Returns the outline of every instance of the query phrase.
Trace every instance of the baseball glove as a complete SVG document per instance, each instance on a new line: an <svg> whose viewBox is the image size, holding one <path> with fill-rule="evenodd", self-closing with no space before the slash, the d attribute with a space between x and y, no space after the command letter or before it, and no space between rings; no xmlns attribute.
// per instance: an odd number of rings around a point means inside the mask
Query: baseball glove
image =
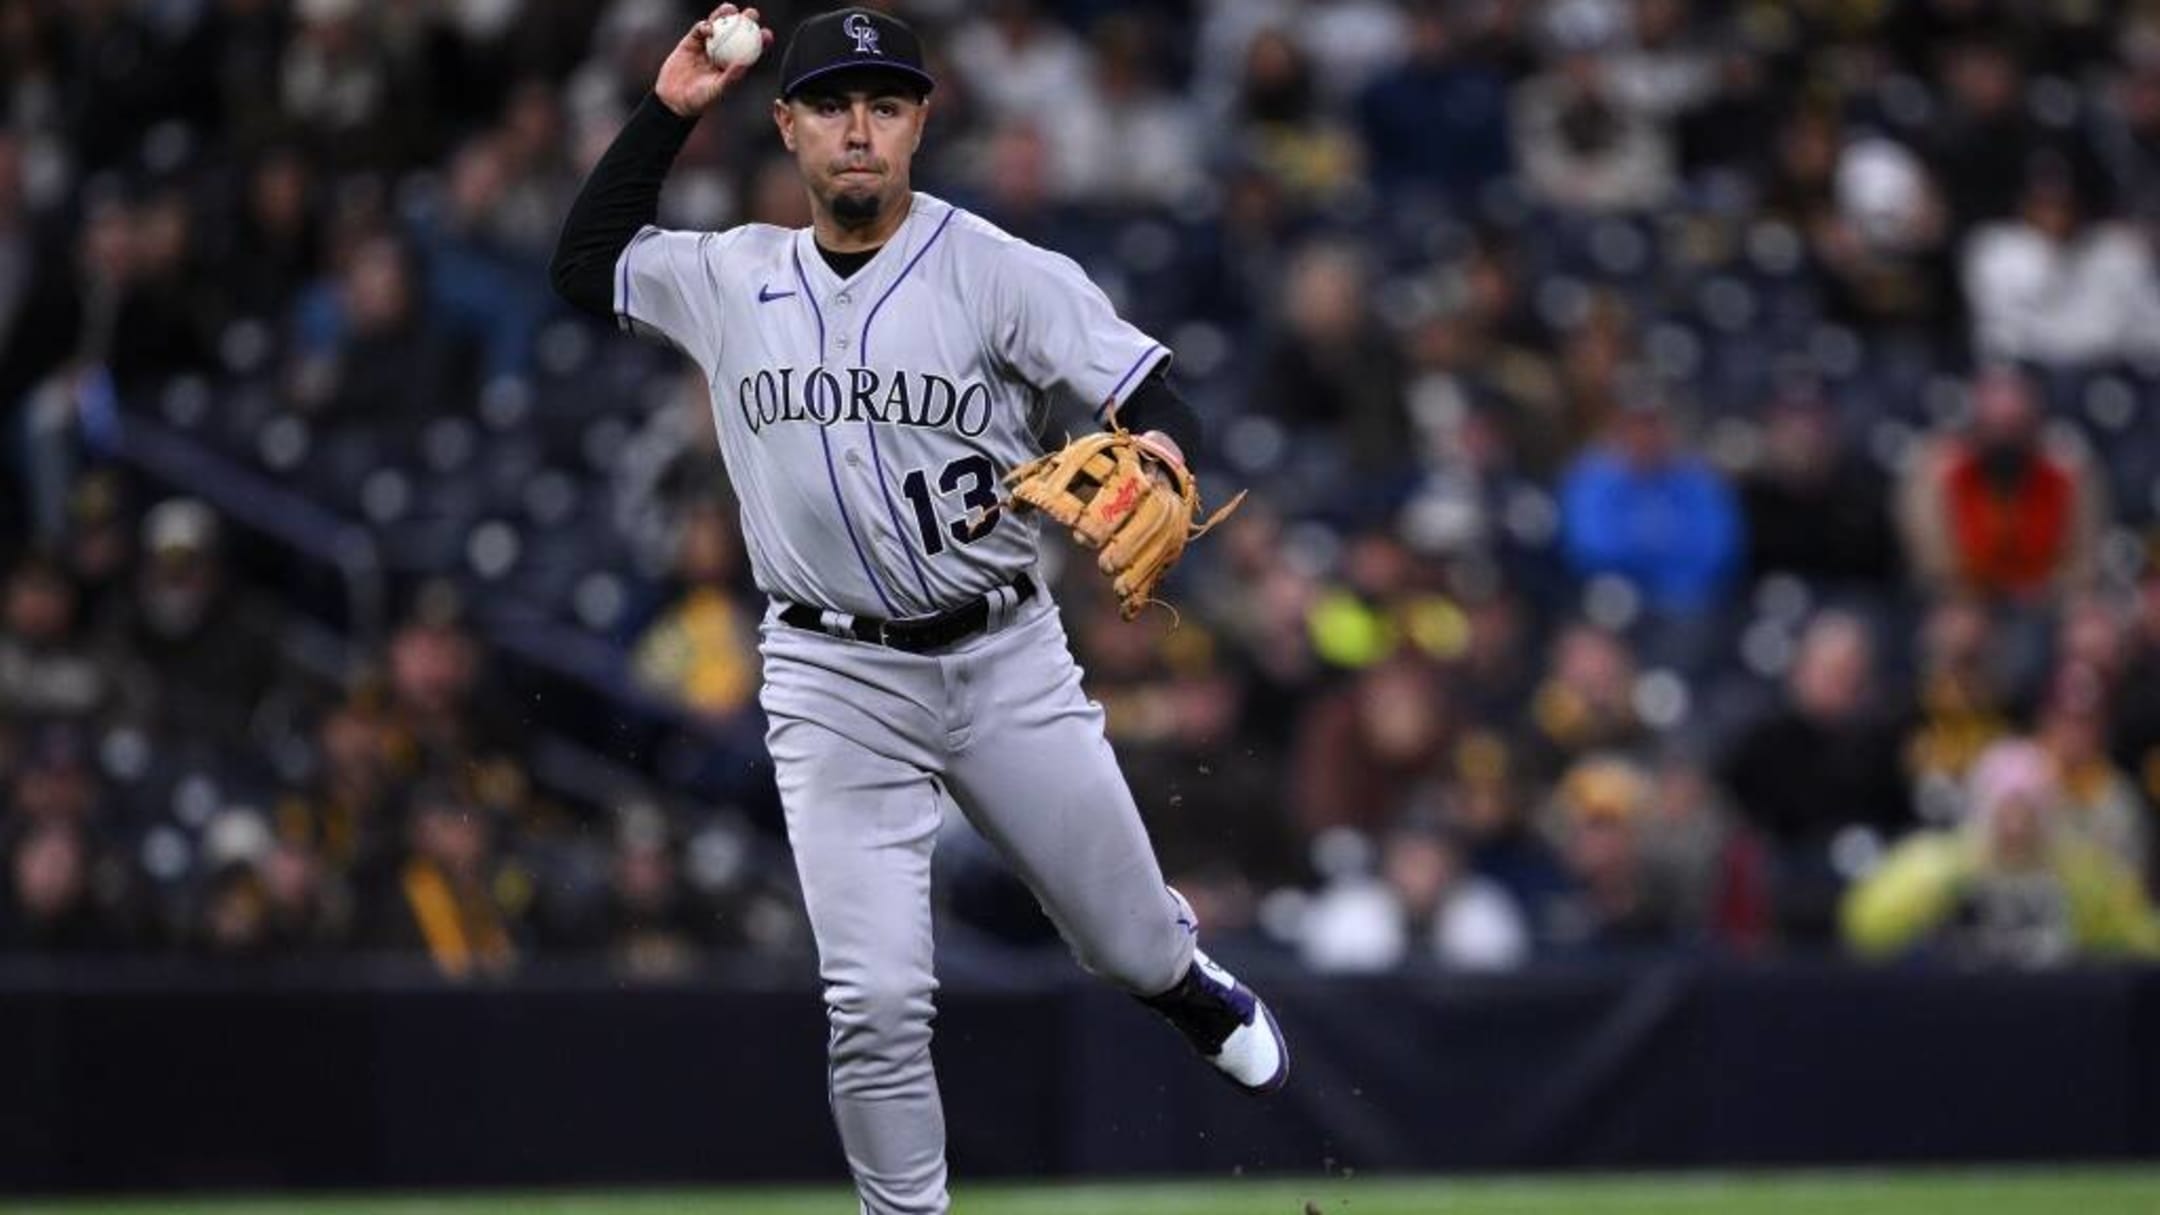
<svg viewBox="0 0 2160 1215"><path fill-rule="evenodd" d="M1154 589L1179 559L1187 543L1209 531L1245 499L1242 492L1202 523L1194 524L1200 505L1196 479L1173 454L1146 439L1118 429L1090 434L1013 469L1007 476L1016 508L1034 508L1071 529L1077 542L1099 551L1098 568L1112 579L1124 619L1133 619L1153 598Z"/></svg>

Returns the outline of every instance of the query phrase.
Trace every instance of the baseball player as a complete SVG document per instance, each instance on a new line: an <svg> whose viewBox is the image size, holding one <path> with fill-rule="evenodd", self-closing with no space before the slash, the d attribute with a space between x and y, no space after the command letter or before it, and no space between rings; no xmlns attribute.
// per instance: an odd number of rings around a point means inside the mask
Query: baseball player
<svg viewBox="0 0 2160 1215"><path fill-rule="evenodd" d="M818 953L830 1023L830 1101L865 1213L896 1215L947 1211L944 1122L929 1050L933 1009L931 851L946 805L956 805L1026 881L1082 965L1157 1010L1237 1086L1258 1094L1286 1080L1288 1050L1266 1005L1197 949L1191 907L1168 887L1036 567L1039 518L1046 513L1095 544L1132 612L1187 538L1196 499L1180 453L1198 439L1198 418L1165 382L1166 347L1122 320L1079 268L909 184L934 89L915 32L886 13L851 8L803 20L786 45L772 118L807 187L814 223L797 231L752 223L712 233L654 227L661 182L696 121L742 77L747 65L714 66L705 43L736 8L723 4L684 36L574 202L552 265L556 288L576 306L677 346L703 370L757 585L772 600L760 633L769 746ZM1038 435L1066 403L1093 417L1084 440L1044 456Z"/></svg>

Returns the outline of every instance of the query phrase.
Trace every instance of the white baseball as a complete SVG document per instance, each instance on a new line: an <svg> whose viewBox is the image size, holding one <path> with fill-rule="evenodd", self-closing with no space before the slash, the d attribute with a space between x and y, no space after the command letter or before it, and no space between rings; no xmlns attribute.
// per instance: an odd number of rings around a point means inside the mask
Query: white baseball
<svg viewBox="0 0 2160 1215"><path fill-rule="evenodd" d="M738 12L714 21L706 43L708 59L717 67L724 68L735 65L748 65L757 61L763 50L762 32L756 21Z"/></svg>

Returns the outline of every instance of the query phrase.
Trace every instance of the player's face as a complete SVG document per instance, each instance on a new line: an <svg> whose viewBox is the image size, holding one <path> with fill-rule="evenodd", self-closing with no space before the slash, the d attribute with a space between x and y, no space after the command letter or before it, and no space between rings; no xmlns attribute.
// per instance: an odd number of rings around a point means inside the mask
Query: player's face
<svg viewBox="0 0 2160 1215"><path fill-rule="evenodd" d="M868 226L893 210L894 204L909 190L911 159L920 142L928 102L902 90L870 87L823 93L806 93L775 105L775 120L785 144L794 155L809 191L821 210L848 227Z"/></svg>

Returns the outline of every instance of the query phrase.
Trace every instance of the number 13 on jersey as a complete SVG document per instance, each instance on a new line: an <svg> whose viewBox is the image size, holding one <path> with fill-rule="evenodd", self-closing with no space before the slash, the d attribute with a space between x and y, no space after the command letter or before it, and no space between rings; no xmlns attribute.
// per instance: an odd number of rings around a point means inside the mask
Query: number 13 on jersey
<svg viewBox="0 0 2160 1215"><path fill-rule="evenodd" d="M935 477L936 495L932 494L930 474L923 467L909 471L904 478L902 487L913 508L924 554L935 557L944 551L946 536L963 545L972 544L991 533L1000 521L1000 503L996 490L997 478L991 459L979 453L959 457L946 464ZM940 499L958 494L963 514L941 518Z"/></svg>

